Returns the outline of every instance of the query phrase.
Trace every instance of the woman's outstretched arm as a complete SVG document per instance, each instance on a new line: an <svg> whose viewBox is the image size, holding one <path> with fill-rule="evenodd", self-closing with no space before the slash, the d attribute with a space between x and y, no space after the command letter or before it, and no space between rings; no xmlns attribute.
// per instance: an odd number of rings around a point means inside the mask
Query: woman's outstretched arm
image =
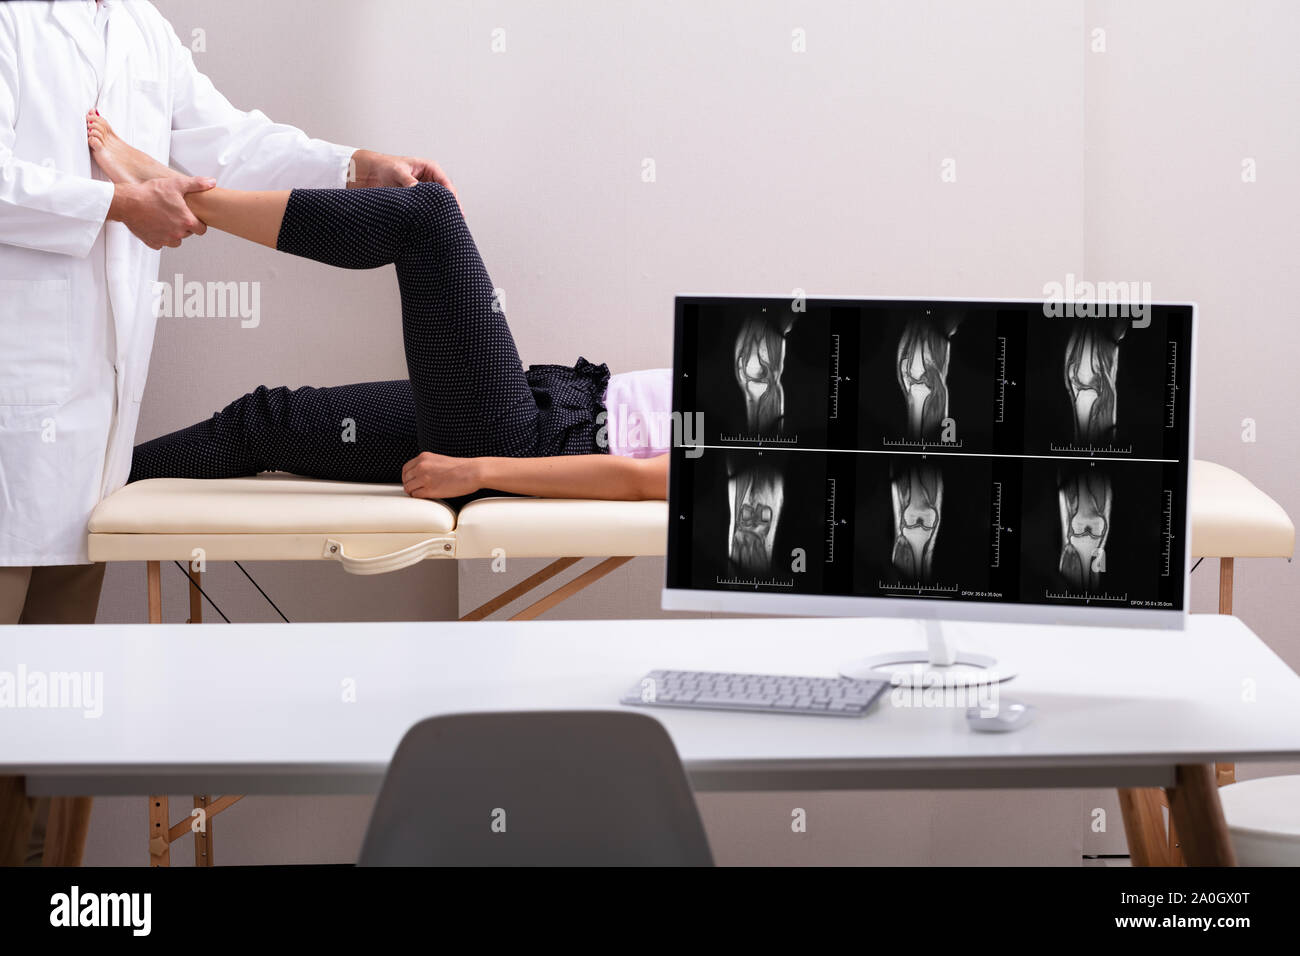
<svg viewBox="0 0 1300 956"><path fill-rule="evenodd" d="M426 452L409 461L403 470L403 485L409 495L424 498L453 498L485 489L539 497L618 500L665 500L667 495L668 455L661 455L647 459L601 454L530 458L485 457L481 458L457 458Z"/></svg>

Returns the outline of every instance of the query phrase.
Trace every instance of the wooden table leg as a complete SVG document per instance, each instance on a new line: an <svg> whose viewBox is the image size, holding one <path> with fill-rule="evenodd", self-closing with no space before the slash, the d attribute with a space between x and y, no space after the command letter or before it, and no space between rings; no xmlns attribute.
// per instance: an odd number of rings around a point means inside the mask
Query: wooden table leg
<svg viewBox="0 0 1300 956"><path fill-rule="evenodd" d="M1233 611L1234 565L1234 557L1222 557L1220 561L1219 604L1219 613L1231 615ZM1235 765L1230 763L1216 764L1216 774L1218 785L1222 786L1235 782Z"/></svg>
<svg viewBox="0 0 1300 956"><path fill-rule="evenodd" d="M606 559L548 594L509 618L513 621L534 619L544 612L561 603L588 586L624 564L632 560L633 556L614 556Z"/></svg>
<svg viewBox="0 0 1300 956"><path fill-rule="evenodd" d="M1163 812L1158 790L1147 788L1127 788L1117 790L1132 866L1170 866L1169 845L1166 837Z"/></svg>
<svg viewBox="0 0 1300 956"><path fill-rule="evenodd" d="M147 577L148 613L150 623L161 623L162 619L161 577L160 562L150 561L146 563Z"/></svg>
<svg viewBox="0 0 1300 956"><path fill-rule="evenodd" d="M193 832L195 859L195 867L209 867L214 865L213 848L213 815L208 811L210 796L203 795L194 797L194 808L204 810L203 830Z"/></svg>
<svg viewBox="0 0 1300 956"><path fill-rule="evenodd" d="M186 623L197 624L202 622L202 601L201 582L202 572L196 571L189 571L188 575L190 579L189 591L190 617Z"/></svg>
<svg viewBox="0 0 1300 956"><path fill-rule="evenodd" d="M202 810L204 817L203 829L193 832L195 867L213 866L213 836L211 816L206 812L211 797L205 795L194 795L192 804L196 810ZM189 593L190 615L188 623L197 624L202 623L202 599L201 585L202 571L189 570L188 574L190 582L188 589Z"/></svg>
<svg viewBox="0 0 1300 956"><path fill-rule="evenodd" d="M150 796L149 801L149 827L150 833L149 848L150 866L170 867L170 852L168 796Z"/></svg>
<svg viewBox="0 0 1300 956"><path fill-rule="evenodd" d="M1236 866L1236 859L1222 812L1213 766L1209 765L1177 765L1174 787L1167 789L1171 821L1176 825L1182 853L1188 866Z"/></svg>
<svg viewBox="0 0 1300 956"><path fill-rule="evenodd" d="M1219 589L1219 614L1233 614L1233 595L1234 557L1221 557L1220 562Z"/></svg>
<svg viewBox="0 0 1300 956"><path fill-rule="evenodd" d="M164 795L148 796L148 814L149 826L148 849L151 866L170 866L168 797ZM149 622L156 624L162 622L161 571L159 561L150 561L146 563Z"/></svg>
<svg viewBox="0 0 1300 956"><path fill-rule="evenodd" d="M25 862L34 814L34 801L26 795L25 778L20 776L0 776L0 866L22 866Z"/></svg>
<svg viewBox="0 0 1300 956"><path fill-rule="evenodd" d="M93 802L92 797L54 797L50 802L42 862L42 866L81 866L85 842L88 835Z"/></svg>

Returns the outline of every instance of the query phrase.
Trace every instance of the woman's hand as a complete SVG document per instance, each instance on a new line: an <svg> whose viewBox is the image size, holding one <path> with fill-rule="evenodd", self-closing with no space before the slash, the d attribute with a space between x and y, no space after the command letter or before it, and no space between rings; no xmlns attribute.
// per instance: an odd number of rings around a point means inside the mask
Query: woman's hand
<svg viewBox="0 0 1300 956"><path fill-rule="evenodd" d="M478 459L450 457L429 452L423 452L404 466L402 476L404 490L412 497L434 499L457 497L478 491L482 487L476 465Z"/></svg>

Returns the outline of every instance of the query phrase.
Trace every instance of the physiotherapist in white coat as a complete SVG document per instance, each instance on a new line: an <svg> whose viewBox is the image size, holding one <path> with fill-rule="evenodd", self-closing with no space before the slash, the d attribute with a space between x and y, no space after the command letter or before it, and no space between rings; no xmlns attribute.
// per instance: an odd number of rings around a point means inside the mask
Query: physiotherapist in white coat
<svg viewBox="0 0 1300 956"><path fill-rule="evenodd" d="M435 162L334 145L232 106L196 68L191 54L153 4L140 0L21 0L0 4L0 623L93 623L104 569L88 562L86 521L98 501L124 484L130 469L137 420L155 332L152 296L162 246L174 246L205 227L189 213L183 194L217 185L245 189L406 185L430 180L452 185ZM130 144L194 177L114 186L95 168L86 142L85 113L98 109ZM0 819L6 819L6 799L23 800L21 782L0 778ZM60 822L89 813L89 799L59 806ZM0 833L0 864L14 853L19 841ZM24 801L39 833L47 807Z"/></svg>

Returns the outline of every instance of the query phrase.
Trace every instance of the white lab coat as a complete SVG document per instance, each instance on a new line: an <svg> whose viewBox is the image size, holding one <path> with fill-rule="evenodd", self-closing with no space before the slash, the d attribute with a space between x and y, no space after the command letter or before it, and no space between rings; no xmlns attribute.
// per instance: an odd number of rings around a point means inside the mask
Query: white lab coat
<svg viewBox="0 0 1300 956"><path fill-rule="evenodd" d="M85 53L95 41L91 19L79 3L22 1L0 4L0 566L86 563L86 519L100 499L123 485L129 473L136 425L154 338L153 284L158 278L159 257L119 223L104 223L114 189L94 167L85 138L84 113L96 107L128 143L190 174L211 176L231 188L337 187L344 185L352 149L309 138L298 129L273 123L261 113L236 110L195 67L190 53L154 6L142 0L118 0L109 17L103 84Z"/></svg>

